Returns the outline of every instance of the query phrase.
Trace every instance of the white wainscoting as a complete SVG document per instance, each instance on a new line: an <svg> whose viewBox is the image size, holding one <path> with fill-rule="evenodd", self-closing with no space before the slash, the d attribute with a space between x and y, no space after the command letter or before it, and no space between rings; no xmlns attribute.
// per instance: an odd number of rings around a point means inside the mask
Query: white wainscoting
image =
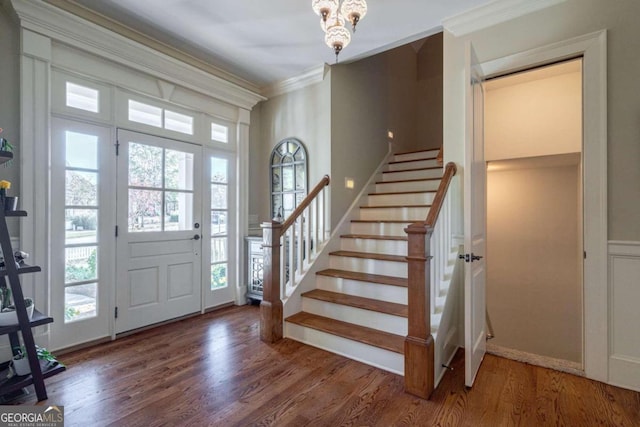
<svg viewBox="0 0 640 427"><path fill-rule="evenodd" d="M640 246L640 242L624 241L609 241L608 249L609 269L609 383L615 385L635 390L640 392Z"/></svg>

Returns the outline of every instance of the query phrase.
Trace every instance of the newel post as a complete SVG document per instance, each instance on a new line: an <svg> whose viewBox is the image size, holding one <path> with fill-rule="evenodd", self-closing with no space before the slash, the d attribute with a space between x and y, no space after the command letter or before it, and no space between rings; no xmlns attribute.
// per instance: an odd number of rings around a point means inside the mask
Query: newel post
<svg viewBox="0 0 640 427"><path fill-rule="evenodd" d="M283 335L283 307L280 292L280 240L282 223L275 221L261 223L263 231L263 299L260 305L260 337L262 341L269 343L273 343L281 339Z"/></svg>
<svg viewBox="0 0 640 427"><path fill-rule="evenodd" d="M433 230L422 223L415 223L404 229L408 236L408 313L408 334L405 340L404 348L405 364L405 391L409 393L425 399L429 398L434 388L434 341L431 334L430 313L430 243L431 235Z"/></svg>

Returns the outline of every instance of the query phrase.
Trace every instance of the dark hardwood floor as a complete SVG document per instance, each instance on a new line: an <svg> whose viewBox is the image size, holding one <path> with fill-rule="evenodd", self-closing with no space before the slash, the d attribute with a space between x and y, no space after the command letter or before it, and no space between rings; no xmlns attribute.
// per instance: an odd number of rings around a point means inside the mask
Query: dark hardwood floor
<svg viewBox="0 0 640 427"><path fill-rule="evenodd" d="M448 372L429 402L403 393L403 379L399 376L286 339L274 345L263 344L259 339L258 307L232 307L136 334L109 343L61 356L69 370L46 381L49 400L41 404L65 405L66 426L269 426L441 426L640 426L640 394L571 375L487 355L472 390L464 389L464 355L460 351L453 362L454 372ZM17 403L34 404L36 398L33 394Z"/></svg>

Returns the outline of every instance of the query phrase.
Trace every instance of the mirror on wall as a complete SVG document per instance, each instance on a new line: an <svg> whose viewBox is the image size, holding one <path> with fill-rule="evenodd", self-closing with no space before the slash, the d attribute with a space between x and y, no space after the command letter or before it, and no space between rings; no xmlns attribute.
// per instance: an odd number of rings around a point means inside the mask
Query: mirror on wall
<svg viewBox="0 0 640 427"><path fill-rule="evenodd" d="M281 221L288 217L302 201L307 194L307 154L302 142L294 138L288 138L278 143L273 150L271 156L271 208L272 218Z"/></svg>

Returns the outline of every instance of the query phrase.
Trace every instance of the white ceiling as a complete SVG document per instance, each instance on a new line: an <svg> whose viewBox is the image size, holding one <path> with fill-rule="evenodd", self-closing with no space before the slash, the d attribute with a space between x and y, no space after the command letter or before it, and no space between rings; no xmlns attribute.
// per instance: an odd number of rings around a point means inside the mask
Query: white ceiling
<svg viewBox="0 0 640 427"><path fill-rule="evenodd" d="M193 56L234 74L260 87L295 76L324 63L335 63L334 53L324 43L324 34L319 25L320 18L311 10L311 0L74 0L78 4L106 16ZM422 38L439 30L442 20L487 2L489 0L368 0L368 15L360 22L351 43L340 55L341 62L357 59Z"/></svg>

